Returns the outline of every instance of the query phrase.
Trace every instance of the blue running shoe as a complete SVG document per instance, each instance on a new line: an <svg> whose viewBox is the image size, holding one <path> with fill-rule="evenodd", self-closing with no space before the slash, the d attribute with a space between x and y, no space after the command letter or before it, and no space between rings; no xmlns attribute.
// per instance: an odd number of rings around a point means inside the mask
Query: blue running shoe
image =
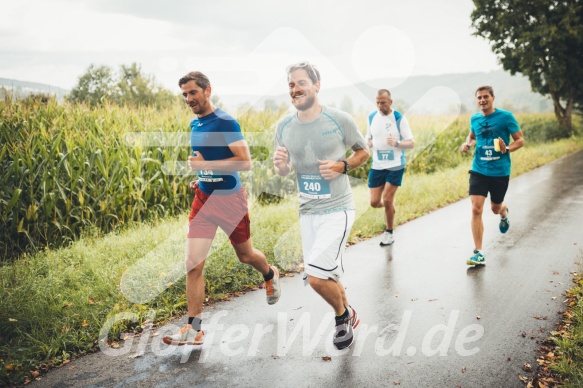
<svg viewBox="0 0 583 388"><path fill-rule="evenodd" d="M499 225L500 232L504 234L505 233L508 231L510 225L508 217L509 210L507 208L506 211L507 215L506 217L501 219Z"/></svg>
<svg viewBox="0 0 583 388"><path fill-rule="evenodd" d="M474 254L467 261L467 265L485 265L485 258L483 254L477 250L472 251Z"/></svg>

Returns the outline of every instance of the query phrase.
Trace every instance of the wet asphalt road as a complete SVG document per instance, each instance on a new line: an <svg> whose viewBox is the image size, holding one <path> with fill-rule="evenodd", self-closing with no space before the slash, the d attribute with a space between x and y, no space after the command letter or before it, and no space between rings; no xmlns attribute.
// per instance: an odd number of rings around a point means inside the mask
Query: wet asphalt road
<svg viewBox="0 0 583 388"><path fill-rule="evenodd" d="M558 321L564 306L562 293L571 287L572 271L579 270L578 262L583 259L583 152L578 152L511 181L506 200L510 210L511 228L505 236L498 232L498 217L485 210L484 245L487 263L485 267L468 267L465 263L473 248L470 227L470 201L466 199L399 227L393 247L381 248L377 237L350 247L346 253L344 282L349 299L361 318L355 343L341 354L331 346L332 320L330 308L296 277L282 279L283 296L275 306L266 306L263 291L252 292L206 309L207 348L193 347L168 348L160 342L165 329L173 331L178 327L171 324L150 332L108 355L101 352L84 357L49 373L31 386L44 387L170 387L193 386L250 387L363 386L438 387L523 387L518 375L533 376L521 369L524 362L536 367L537 349ZM183 324L183 317L174 324Z"/></svg>

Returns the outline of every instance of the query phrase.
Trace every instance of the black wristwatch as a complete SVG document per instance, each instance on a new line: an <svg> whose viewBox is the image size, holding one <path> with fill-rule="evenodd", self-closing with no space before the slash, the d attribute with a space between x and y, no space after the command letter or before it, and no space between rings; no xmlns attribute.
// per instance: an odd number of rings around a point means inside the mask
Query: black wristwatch
<svg viewBox="0 0 583 388"><path fill-rule="evenodd" d="M344 165L344 169L343 173L345 174L349 171L350 167L349 163L345 160L343 161Z"/></svg>

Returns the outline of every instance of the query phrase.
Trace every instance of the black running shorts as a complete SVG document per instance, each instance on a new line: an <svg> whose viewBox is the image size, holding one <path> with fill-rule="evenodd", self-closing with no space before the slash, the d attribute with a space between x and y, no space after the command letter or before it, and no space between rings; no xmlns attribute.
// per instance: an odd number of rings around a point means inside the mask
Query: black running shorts
<svg viewBox="0 0 583 388"><path fill-rule="evenodd" d="M469 195L478 195L487 197L489 191L491 198L491 202L495 204L501 204L504 200L506 192L508 188L509 180L509 176L499 177L489 177L470 170L469 172L470 176L469 181Z"/></svg>

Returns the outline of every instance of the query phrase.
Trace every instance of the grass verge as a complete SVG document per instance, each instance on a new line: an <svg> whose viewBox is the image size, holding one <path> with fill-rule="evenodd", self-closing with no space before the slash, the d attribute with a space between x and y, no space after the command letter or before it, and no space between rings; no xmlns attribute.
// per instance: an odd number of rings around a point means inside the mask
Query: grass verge
<svg viewBox="0 0 583 388"><path fill-rule="evenodd" d="M561 320L556 330L550 332L550 336L540 348L540 355L537 360L538 368L534 378L527 384L533 387L552 387L557 386L575 388L583 386L583 275L581 271L574 274L573 282L574 286L565 293L566 298L564 302L568 308L562 313ZM581 251L581 259L583 259L583 251Z"/></svg>

